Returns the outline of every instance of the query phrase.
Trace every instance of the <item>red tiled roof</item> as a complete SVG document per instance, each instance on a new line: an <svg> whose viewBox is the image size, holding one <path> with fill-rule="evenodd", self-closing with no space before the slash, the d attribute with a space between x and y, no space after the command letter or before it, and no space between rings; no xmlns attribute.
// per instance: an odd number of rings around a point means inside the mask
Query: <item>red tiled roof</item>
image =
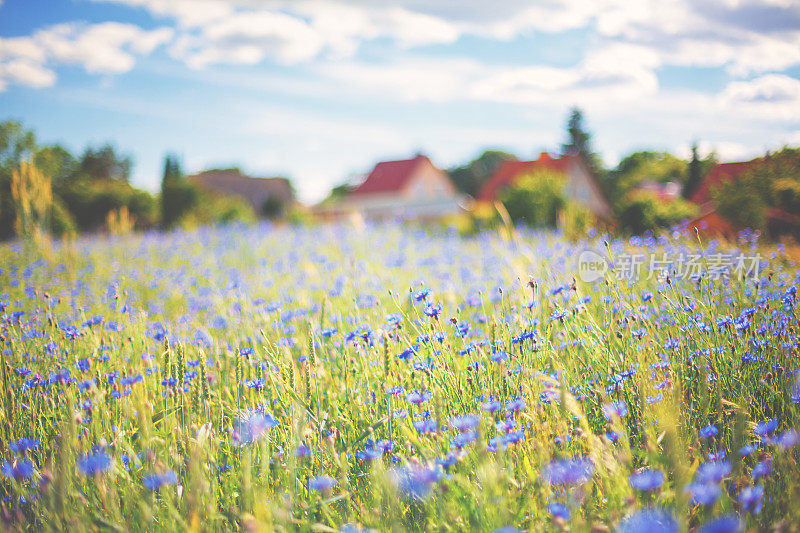
<svg viewBox="0 0 800 533"><path fill-rule="evenodd" d="M711 192L714 187L718 185L729 181L735 178L740 174L748 169L753 165L761 161L760 159L755 159L750 161L725 163L718 164L709 172L689 198L693 202L700 205L703 205L711 200Z"/></svg>
<svg viewBox="0 0 800 533"><path fill-rule="evenodd" d="M523 161L507 160L501 163L489 180L482 187L478 198L485 201L492 201L496 199L497 195L502 188L512 184L517 177L535 170L543 170L543 169L567 173L572 158L578 156L565 156L558 158L552 158L547 152L542 152L537 160L531 161Z"/></svg>
<svg viewBox="0 0 800 533"><path fill-rule="evenodd" d="M394 192L402 190L408 180L419 165L424 162L432 165L428 157L422 155L418 155L412 159L394 161L378 162L362 184L356 187L349 195L357 195L377 193Z"/></svg>

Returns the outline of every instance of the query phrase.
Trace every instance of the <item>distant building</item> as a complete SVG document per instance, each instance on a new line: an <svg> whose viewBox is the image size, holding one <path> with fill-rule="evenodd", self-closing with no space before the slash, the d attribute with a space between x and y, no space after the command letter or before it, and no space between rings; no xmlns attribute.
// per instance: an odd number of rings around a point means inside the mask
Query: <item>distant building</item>
<svg viewBox="0 0 800 533"><path fill-rule="evenodd" d="M679 182L675 181L660 182L652 180L646 180L639 184L638 189L652 193L661 200L668 201L676 200L681 197L682 186Z"/></svg>
<svg viewBox="0 0 800 533"><path fill-rule="evenodd" d="M281 177L265 178L252 177L242 174L238 168L231 169L217 169L205 171L187 178L191 182L208 191L233 196L238 196L251 205L256 214L260 215L267 214L270 209L274 209L276 205L285 206L293 202L295 198L293 189L289 180Z"/></svg>
<svg viewBox="0 0 800 533"><path fill-rule="evenodd" d="M418 155L412 159L378 162L363 182L357 186L343 198L333 203L319 207L316 213L325 218L336 218L352 213L357 213L367 218L376 219L437 219L461 212L464 199L457 191L447 174L433 165L429 158L423 155Z"/></svg>
<svg viewBox="0 0 800 533"><path fill-rule="evenodd" d="M715 165L699 184L693 193L689 196L689 200L699 206L700 214L688 224L690 229L696 229L702 233L731 237L735 234L737 229L733 224L718 213L716 204L713 198L714 189L724 184L737 179L741 174L763 162L764 158L757 158L749 161L722 163ZM800 217L779 208L771 207L766 209L767 228L770 233L777 234L800 228Z"/></svg>
<svg viewBox="0 0 800 533"><path fill-rule="evenodd" d="M565 191L568 198L586 207L597 217L604 220L609 220L613 217L610 205L604 195L596 178L578 155L569 155L556 158L551 157L547 152L542 152L537 160L529 161L518 161L512 160L504 161L490 178L483 186L479 195L480 200L490 202L497 200L502 190L513 185L519 178L539 170L547 170L563 174L567 179Z"/></svg>

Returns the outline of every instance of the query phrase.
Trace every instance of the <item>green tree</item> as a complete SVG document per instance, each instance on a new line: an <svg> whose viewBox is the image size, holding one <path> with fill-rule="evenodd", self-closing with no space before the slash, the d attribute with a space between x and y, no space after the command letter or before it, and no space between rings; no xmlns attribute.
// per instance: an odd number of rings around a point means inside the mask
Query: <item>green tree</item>
<svg viewBox="0 0 800 533"><path fill-rule="evenodd" d="M77 171L77 161L73 155L65 148L58 144L41 147L37 150L34 156L34 161L37 167L47 176L52 180L53 187L57 189L65 183Z"/></svg>
<svg viewBox="0 0 800 533"><path fill-rule="evenodd" d="M800 228L768 228L767 209L776 208L793 214L800 213L800 148L785 148L767 156L751 165L748 169L734 179L712 189L712 196L717 206L718 213L739 227L747 227L764 231L769 230L775 234L782 233L788 229L800 234Z"/></svg>
<svg viewBox="0 0 800 533"><path fill-rule="evenodd" d="M574 107L570 110L569 117L567 121L567 138L566 142L562 144L561 151L562 155L568 155L576 153L581 156L584 162L590 170L598 176L603 177L604 171L602 161L598 154L592 150L591 141L591 135L585 127L583 114L580 108Z"/></svg>
<svg viewBox="0 0 800 533"><path fill-rule="evenodd" d="M516 160L517 158L514 154L497 150L485 150L479 157L462 166L454 168L448 171L449 176L458 190L466 194L476 197L480 192L483 185L494 173L503 161L510 160Z"/></svg>
<svg viewBox="0 0 800 533"><path fill-rule="evenodd" d="M531 227L548 227L553 228L557 226L560 214L567 205L566 197L564 192L565 175L547 170L539 170L520 178L511 186L502 191L500 199L513 223L523 223Z"/></svg>
<svg viewBox="0 0 800 533"><path fill-rule="evenodd" d="M705 158L700 158L698 152L698 146L696 142L691 147L692 156L688 166L687 178L682 189L682 196L687 199L695 192L705 176L716 163L716 154L713 152Z"/></svg>
<svg viewBox="0 0 800 533"><path fill-rule="evenodd" d="M77 177L82 179L128 181L133 164L131 156L118 154L116 150L110 143L98 148L87 147L78 164Z"/></svg>
<svg viewBox="0 0 800 533"><path fill-rule="evenodd" d="M201 193L195 186L185 180L178 157L174 154L166 154L161 185L161 227L168 229L176 226L184 217L198 206L201 200Z"/></svg>

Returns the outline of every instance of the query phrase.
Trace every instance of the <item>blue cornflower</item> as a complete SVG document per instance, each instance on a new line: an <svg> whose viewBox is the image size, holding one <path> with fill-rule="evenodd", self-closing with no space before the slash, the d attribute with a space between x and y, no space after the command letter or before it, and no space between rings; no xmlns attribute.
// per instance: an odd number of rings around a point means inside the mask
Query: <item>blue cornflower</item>
<svg viewBox="0 0 800 533"><path fill-rule="evenodd" d="M9 450L14 453L24 453L39 446L41 442L39 439L27 438L21 438L15 442L13 441L9 443Z"/></svg>
<svg viewBox="0 0 800 533"><path fill-rule="evenodd" d="M718 428L714 425L710 425L700 429L699 434L700 437L706 439L712 438L718 434Z"/></svg>
<svg viewBox="0 0 800 533"><path fill-rule="evenodd" d="M621 521L617 528L617 533L676 533L679 529L679 525L671 513L661 508L646 508L638 511L633 514L628 516Z"/></svg>
<svg viewBox="0 0 800 533"><path fill-rule="evenodd" d="M89 476L96 476L108 470L112 464L112 459L109 454L104 451L100 450L81 456L77 461L77 469L82 475Z"/></svg>
<svg viewBox="0 0 800 533"><path fill-rule="evenodd" d="M425 288L415 293L413 297L416 302L418 302L426 300L432 293L433 292L429 289Z"/></svg>
<svg viewBox="0 0 800 533"><path fill-rule="evenodd" d="M507 400L505 404L506 408L510 411L516 411L524 409L526 406L524 399L518 397Z"/></svg>
<svg viewBox="0 0 800 533"><path fill-rule="evenodd" d="M647 469L633 474L629 477L629 482L632 487L638 490L647 491L651 491L661 487L664 481L664 474L661 470Z"/></svg>
<svg viewBox="0 0 800 533"><path fill-rule="evenodd" d="M751 475L752 479L755 480L767 476L772 473L773 469L773 465L771 459L767 459L760 462L753 468Z"/></svg>
<svg viewBox="0 0 800 533"><path fill-rule="evenodd" d="M356 452L355 456L358 460L365 461L370 461L375 459L379 457L383 454L383 449L379 447L365 447L365 449Z"/></svg>
<svg viewBox="0 0 800 533"><path fill-rule="evenodd" d="M703 483L713 482L718 483L730 473L731 469L731 463L727 461L714 461L712 462L704 463L699 466L696 472L695 477L696 481Z"/></svg>
<svg viewBox="0 0 800 533"><path fill-rule="evenodd" d="M548 510L553 517L562 519L566 521L569 521L571 514L570 510L563 504L559 502L553 502L548 505Z"/></svg>
<svg viewBox="0 0 800 533"><path fill-rule="evenodd" d="M19 458L12 464L7 461L3 461L2 465L0 465L0 471L6 477L20 481L33 477L34 473L34 466L31 460L23 457L24 458Z"/></svg>
<svg viewBox="0 0 800 533"><path fill-rule="evenodd" d="M699 531L699 533L740 533L743 529L743 525L738 516L730 514L720 517L706 523Z"/></svg>
<svg viewBox="0 0 800 533"><path fill-rule="evenodd" d="M743 510L752 514L759 514L763 504L763 497L764 489L763 485L757 485L752 487L747 487L742 490L738 496L738 501L742 506Z"/></svg>
<svg viewBox="0 0 800 533"><path fill-rule="evenodd" d="M559 309L554 311L551 314L551 320L562 320L566 317L567 313L565 309Z"/></svg>
<svg viewBox="0 0 800 533"><path fill-rule="evenodd" d="M423 420L416 420L412 422L413 427L420 433L435 433L438 427L436 421L432 419L425 419Z"/></svg>
<svg viewBox="0 0 800 533"><path fill-rule="evenodd" d="M615 417L621 418L628 415L628 409L624 401L617 401L619 402L614 402L604 405L602 410L605 417L609 420Z"/></svg>
<svg viewBox="0 0 800 533"><path fill-rule="evenodd" d="M480 422L480 416L473 414L467 414L465 415L455 416L450 419L450 426L459 431L465 431L477 427Z"/></svg>
<svg viewBox="0 0 800 533"><path fill-rule="evenodd" d="M406 395L406 400L410 403L417 405L421 404L427 401L432 397L432 393L428 391L421 392L417 390L411 392Z"/></svg>
<svg viewBox="0 0 800 533"><path fill-rule="evenodd" d="M430 493L434 484L444 475L441 468L437 466L429 466L413 465L407 464L393 469L391 476L398 489L408 498L417 500L421 500L427 497Z"/></svg>
<svg viewBox="0 0 800 533"><path fill-rule="evenodd" d="M478 435L477 431L473 430L457 434L451 441L451 445L455 448L460 449L475 441Z"/></svg>
<svg viewBox="0 0 800 533"><path fill-rule="evenodd" d="M425 307L424 312L428 316L433 318L437 318L441 313L443 309L442 304L430 304Z"/></svg>
<svg viewBox="0 0 800 533"><path fill-rule="evenodd" d="M279 425L277 421L270 414L256 411L251 411L245 416L238 419L234 427L233 440L234 444L238 446L248 445L264 438L269 430Z"/></svg>
<svg viewBox="0 0 800 533"><path fill-rule="evenodd" d="M757 445L753 444L747 444L740 448L739 453L742 456L747 456L754 452L757 448Z"/></svg>
<svg viewBox="0 0 800 533"><path fill-rule="evenodd" d="M502 407L502 403L497 400L492 400L482 404L482 410L492 413L498 411Z"/></svg>
<svg viewBox="0 0 800 533"><path fill-rule="evenodd" d="M142 481L146 488L154 491L160 489L162 486L170 484L176 484L177 480L176 473L172 470L168 470L162 473L154 473L144 476Z"/></svg>
<svg viewBox="0 0 800 533"><path fill-rule="evenodd" d="M587 458L575 458L573 459L564 459L551 462L543 467L541 474L544 480L554 485L579 485L584 483L592 477L594 470L592 462Z"/></svg>
<svg viewBox="0 0 800 533"><path fill-rule="evenodd" d="M721 490L719 486L713 483L701 482L695 482L688 485L687 484L686 491L690 493L692 497L692 501L696 504L708 506L714 504L721 495Z"/></svg>
<svg viewBox="0 0 800 533"><path fill-rule="evenodd" d="M777 429L778 423L778 419L770 419L757 423L754 429L754 434L758 436L762 436L771 434Z"/></svg>
<svg viewBox="0 0 800 533"><path fill-rule="evenodd" d="M337 485L337 481L331 477L326 475L318 475L308 481L308 489L313 490L324 492L329 490Z"/></svg>
<svg viewBox="0 0 800 533"><path fill-rule="evenodd" d="M308 446L301 442L295 451L295 454L299 457L309 457L312 455L312 451Z"/></svg>

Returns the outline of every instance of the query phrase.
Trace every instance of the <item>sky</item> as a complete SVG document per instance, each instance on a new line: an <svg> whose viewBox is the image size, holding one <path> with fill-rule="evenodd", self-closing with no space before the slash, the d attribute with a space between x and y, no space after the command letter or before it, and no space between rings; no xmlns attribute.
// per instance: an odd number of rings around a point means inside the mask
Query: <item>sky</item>
<svg viewBox="0 0 800 533"><path fill-rule="evenodd" d="M36 132L41 143L60 143L79 154L86 146L111 142L134 158L133 184L153 191L158 188L166 152L178 153L187 172L234 166L256 176L291 176L302 200L313 202L325 196L331 186L364 174L378 161L427 154L443 169L467 162L486 148L505 149L527 159L560 148L570 107L580 106L595 149L609 166L636 149L668 150L686 157L695 140L704 154L714 149L721 160L742 160L785 145L800 146L800 0L317 0L0 0L0 120L17 119Z"/></svg>

